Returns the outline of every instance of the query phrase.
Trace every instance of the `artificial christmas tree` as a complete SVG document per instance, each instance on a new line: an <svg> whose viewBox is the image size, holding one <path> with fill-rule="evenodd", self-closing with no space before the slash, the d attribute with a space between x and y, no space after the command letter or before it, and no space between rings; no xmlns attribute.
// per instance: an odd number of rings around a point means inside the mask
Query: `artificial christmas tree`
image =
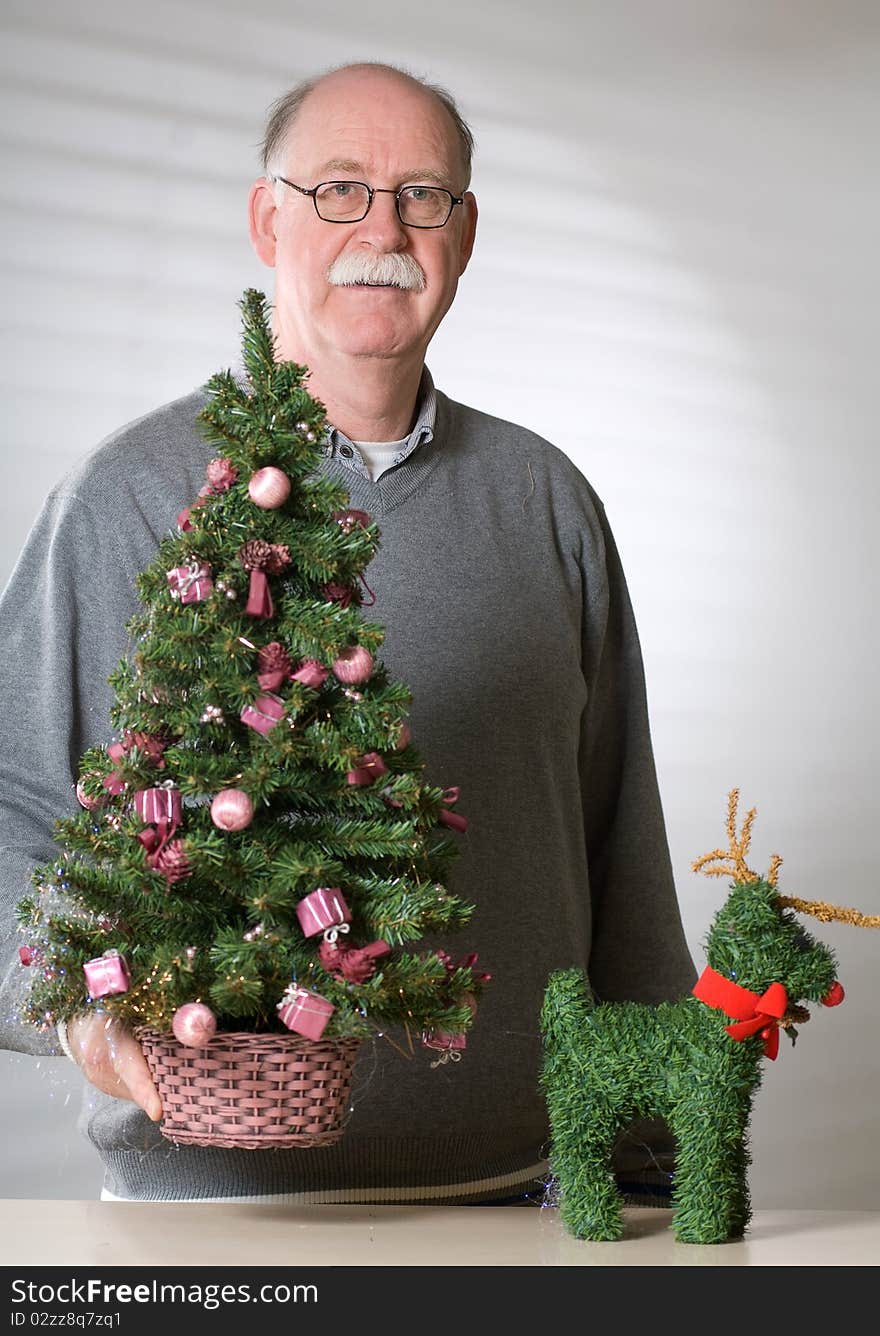
<svg viewBox="0 0 880 1336"><path fill-rule="evenodd" d="M459 790L427 785L405 716L411 695L378 661L383 628L361 618L363 572L380 541L377 527L336 481L315 471L326 426L323 409L304 389L305 368L276 360L264 296L250 290L243 299L245 385L227 371L212 377L202 423L223 454L208 465L206 482L137 582L144 609L129 625L133 649L110 680L117 697L110 717L119 740L82 756L77 791L82 811L57 823L59 860L34 872L37 893L19 902L23 964L33 971L25 1018L43 1028L76 1015L101 1014L126 1022L141 1039L164 1105L163 1133L174 1140L247 1147L324 1145L340 1136L355 1052L364 1039L395 1028L457 1058L485 976L470 955L456 966L444 951L407 949L426 934L459 930L473 913L443 883L466 819L454 810Z"/></svg>

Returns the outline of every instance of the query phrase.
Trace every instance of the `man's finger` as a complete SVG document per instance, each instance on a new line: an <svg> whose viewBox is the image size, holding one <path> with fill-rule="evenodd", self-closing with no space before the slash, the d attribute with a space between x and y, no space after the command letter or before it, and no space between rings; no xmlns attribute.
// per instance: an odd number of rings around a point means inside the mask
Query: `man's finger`
<svg viewBox="0 0 880 1336"><path fill-rule="evenodd" d="M162 1105L141 1048L136 1039L126 1031L120 1029L108 1035L108 1049L113 1069L127 1089L131 1099L141 1107L154 1122L162 1118Z"/></svg>

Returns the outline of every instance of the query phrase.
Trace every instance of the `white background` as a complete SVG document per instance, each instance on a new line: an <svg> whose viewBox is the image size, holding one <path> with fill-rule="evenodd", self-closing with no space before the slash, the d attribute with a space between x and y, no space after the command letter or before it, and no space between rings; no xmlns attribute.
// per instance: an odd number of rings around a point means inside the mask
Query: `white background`
<svg viewBox="0 0 880 1336"><path fill-rule="evenodd" d="M267 105L295 80L347 59L387 59L451 87L478 140L473 186L482 207L476 254L428 359L438 385L455 398L537 429L574 459L604 499L623 557L643 641L657 761L683 914L695 959L725 886L690 873L692 858L723 841L726 794L734 784L758 811L751 865L763 871L773 850L783 854L782 890L880 912L875 836L880 812L875 776L878 747L877 326L880 197L875 166L880 107L880 10L869 0L617 0L480 0L379 0L369 8L352 0L150 0L3 0L0 22L4 336L0 578L7 576L46 491L79 455L120 424L190 389L236 357L240 290L272 283L247 243L245 208ZM877 996L880 933L807 923L837 951L847 1002L815 1018L766 1070L753 1121L753 1199L756 1207L875 1207L879 1190ZM0 1053L5 1095L0 1113L0 1196L97 1197L100 1162L74 1129L82 1079L69 1064Z"/></svg>

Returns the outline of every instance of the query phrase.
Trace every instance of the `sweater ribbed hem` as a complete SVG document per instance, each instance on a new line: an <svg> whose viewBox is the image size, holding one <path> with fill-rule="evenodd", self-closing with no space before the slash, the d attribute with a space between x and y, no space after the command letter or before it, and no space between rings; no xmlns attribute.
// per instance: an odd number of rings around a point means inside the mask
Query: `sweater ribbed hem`
<svg viewBox="0 0 880 1336"><path fill-rule="evenodd" d="M465 1203L469 1199L490 1202L494 1194L506 1202L519 1187L523 1197L541 1188L548 1168L546 1162L539 1162L525 1170L478 1180L447 1184L390 1187L333 1189L270 1194L215 1197L173 1197L177 1201L247 1204L327 1205L332 1204L442 1204ZM101 1193L101 1201L164 1200L158 1197L125 1197L113 1193L105 1186Z"/></svg>
<svg viewBox="0 0 880 1336"><path fill-rule="evenodd" d="M393 1188L384 1192L340 1190L322 1193L286 1193L224 1197L175 1197L173 1201L221 1204L289 1205L368 1204L374 1205L425 1204L417 1199L424 1195L425 1189L408 1189ZM548 1166L543 1162L537 1165L524 1181L519 1175L508 1176L514 1181L508 1182L497 1179L483 1184L471 1183L465 1185L469 1191L482 1189L478 1197L458 1198L457 1204L477 1206L488 1205L552 1205L553 1185L546 1177ZM617 1186L624 1205L665 1209L673 1206L671 1183L646 1174L641 1181L618 1179ZM162 1201L158 1198L132 1198L114 1194L105 1185L100 1194L100 1201ZM445 1205L452 1205L450 1185L446 1185Z"/></svg>
<svg viewBox="0 0 880 1336"><path fill-rule="evenodd" d="M489 1138L390 1139L366 1137L308 1150L242 1150L181 1145L161 1141L141 1150L103 1148L105 1170L104 1187L110 1199L146 1201L283 1201L298 1205L339 1204L456 1204L510 1197L520 1192L540 1193L548 1174L547 1161L518 1147L493 1145Z"/></svg>

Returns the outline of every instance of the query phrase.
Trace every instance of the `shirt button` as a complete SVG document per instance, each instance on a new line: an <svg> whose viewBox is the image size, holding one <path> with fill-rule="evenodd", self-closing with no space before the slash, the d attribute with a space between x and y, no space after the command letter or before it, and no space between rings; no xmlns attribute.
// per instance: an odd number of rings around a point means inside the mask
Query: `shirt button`
<svg viewBox="0 0 880 1336"><path fill-rule="evenodd" d="M354 452L351 446L347 444L342 444L339 448L339 453L344 457L348 459L352 458Z"/></svg>

